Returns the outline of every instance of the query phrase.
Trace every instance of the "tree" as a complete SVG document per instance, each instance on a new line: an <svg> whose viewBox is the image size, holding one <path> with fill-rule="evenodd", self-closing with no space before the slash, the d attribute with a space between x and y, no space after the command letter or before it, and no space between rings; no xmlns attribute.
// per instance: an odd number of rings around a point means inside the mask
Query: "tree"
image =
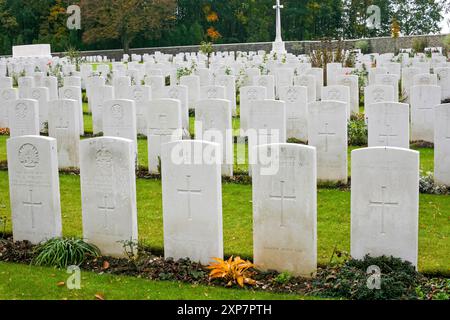
<svg viewBox="0 0 450 320"><path fill-rule="evenodd" d="M403 35L415 35L436 33L440 32L440 22L442 21L443 3L432 0L391 0L392 16L398 20Z"/></svg>
<svg viewBox="0 0 450 320"><path fill-rule="evenodd" d="M176 5L175 0L81 0L80 4L84 29L83 40L87 43L93 43L106 40L119 39L125 52L129 51L130 45L135 38L139 35L149 37L159 35L163 28L167 26L169 22L175 20L175 9Z"/></svg>

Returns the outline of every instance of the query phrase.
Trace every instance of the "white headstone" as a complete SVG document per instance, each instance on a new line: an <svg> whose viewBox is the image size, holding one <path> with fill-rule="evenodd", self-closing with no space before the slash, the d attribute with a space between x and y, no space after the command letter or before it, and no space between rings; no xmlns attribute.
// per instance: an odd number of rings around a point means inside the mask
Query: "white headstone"
<svg viewBox="0 0 450 320"><path fill-rule="evenodd" d="M368 105L366 109L366 114L368 121L368 146L372 147L382 146L404 148L409 149L410 144L409 111L409 104L390 102L382 102Z"/></svg>
<svg viewBox="0 0 450 320"><path fill-rule="evenodd" d="M103 105L102 111L103 117L103 132L104 136L124 138L133 141L135 154L137 155L137 139L136 116L136 108L134 100L116 99L114 100L106 101Z"/></svg>
<svg viewBox="0 0 450 320"><path fill-rule="evenodd" d="M103 132L103 104L107 101L114 100L114 88L111 86L99 86L91 93L90 102L92 115L93 129L93 133L96 134Z"/></svg>
<svg viewBox="0 0 450 320"><path fill-rule="evenodd" d="M33 245L62 235L59 183L57 152L57 144L55 139L46 137L30 136L23 136L9 139L7 145L9 187L14 241L29 240Z"/></svg>
<svg viewBox="0 0 450 320"><path fill-rule="evenodd" d="M186 86L178 85L172 85L174 86L169 86L165 88L166 92L164 96L166 98L179 100L181 104L182 124L183 130L184 132L184 136L190 136L189 132L190 124L189 114L188 101L188 89Z"/></svg>
<svg viewBox="0 0 450 320"><path fill-rule="evenodd" d="M356 259L362 259L368 254L374 257L383 256L393 256L408 261L417 267L418 245L419 185L419 152L397 148L376 147L356 150L352 152L351 235L351 256Z"/></svg>
<svg viewBox="0 0 450 320"><path fill-rule="evenodd" d="M127 257L123 242L138 241L136 193L135 160L134 144L132 140L109 137L102 137L82 141L80 149L80 169L83 219L83 235L85 240L97 246L104 256Z"/></svg>
<svg viewBox="0 0 450 320"><path fill-rule="evenodd" d="M150 86L137 85L135 86L131 86L130 89L129 99L134 100L136 105L136 113L137 129L137 133L143 135L147 135L146 111L149 106L149 104L152 99L152 91Z"/></svg>
<svg viewBox="0 0 450 320"><path fill-rule="evenodd" d="M179 141L163 145L162 150L162 184L164 231L164 253L166 258L171 257L177 260L181 258L189 258L193 261L197 261L205 265L211 263L213 258L223 258L222 196L221 184L220 145L202 141Z"/></svg>
<svg viewBox="0 0 450 320"><path fill-rule="evenodd" d="M294 77L294 85L297 86L302 86L307 88L307 93L308 103L317 101L317 96L316 89L317 91L316 81L316 77L312 75L300 75L302 76L298 76Z"/></svg>
<svg viewBox="0 0 450 320"><path fill-rule="evenodd" d="M253 168L253 208L254 220L253 224L254 236L254 260L257 267L266 270L276 270L280 272L290 272L296 276L311 277L315 274L317 267L317 198L316 151L313 147L291 144L272 144L258 147L258 153L271 154L277 154L274 160L279 167L277 174L271 175L263 175L261 169L262 165L258 163Z"/></svg>
<svg viewBox="0 0 450 320"><path fill-rule="evenodd" d="M388 102L395 102L395 96L394 89L392 86L380 85L370 85L364 88L365 95L364 93L364 102L365 110L371 104L375 103Z"/></svg>
<svg viewBox="0 0 450 320"><path fill-rule="evenodd" d="M209 86L204 86L200 87L200 98L201 100L210 99L226 99L226 88L221 86L216 86L213 85Z"/></svg>
<svg viewBox="0 0 450 320"><path fill-rule="evenodd" d="M48 126L49 136L54 138L57 140L58 162L59 168L79 168L79 145L80 137L77 101L73 100L54 100L49 102L49 119Z"/></svg>
<svg viewBox="0 0 450 320"><path fill-rule="evenodd" d="M215 82L216 85L224 86L226 89L226 99L230 101L231 103L232 111L234 116L236 113L236 87L235 76L231 75L220 75L222 76L217 76Z"/></svg>
<svg viewBox="0 0 450 320"><path fill-rule="evenodd" d="M308 88L303 86L293 86L289 87L282 87L280 90L280 100L284 101L286 105L287 136L287 138L295 138L304 142L308 141L308 93Z"/></svg>
<svg viewBox="0 0 450 320"><path fill-rule="evenodd" d="M397 75L391 74L379 74L375 76L375 84L382 85L388 85L393 87L394 89L394 95L395 99L394 102L398 102L399 100L399 78Z"/></svg>
<svg viewBox="0 0 450 320"><path fill-rule="evenodd" d="M414 76L413 81L413 86L422 85L437 85L438 83L438 79L436 74L418 74Z"/></svg>
<svg viewBox="0 0 450 320"><path fill-rule="evenodd" d="M346 103L347 107L346 116L347 114L347 119L350 119L351 112L350 105L350 90L347 86L339 85L334 85L330 86L324 87L322 89L322 101L337 101Z"/></svg>
<svg viewBox="0 0 450 320"><path fill-rule="evenodd" d="M161 148L163 144L183 139L182 138L181 104L179 100L171 99L157 99L150 102L150 106L147 110L147 125L148 129L147 133L148 147L148 167L150 173L159 173L160 170Z"/></svg>
<svg viewBox="0 0 450 320"><path fill-rule="evenodd" d="M286 105L284 101L270 100L257 100L251 102L249 111L248 130L247 134L248 138L249 162L251 165L257 162L257 158L254 152L254 148L259 145L278 143L285 143L287 139L286 134L287 134L286 125Z"/></svg>
<svg viewBox="0 0 450 320"><path fill-rule="evenodd" d="M435 129L434 136L435 134L434 142L435 162L434 174L436 183L450 186L450 104L442 104L434 108L435 120Z"/></svg>
<svg viewBox="0 0 450 320"><path fill-rule="evenodd" d="M208 141L220 144L222 152L222 175L227 176L233 176L234 150L233 137L232 118L231 105L228 100L220 99L199 100L196 111L196 118L195 134L196 140Z"/></svg>
<svg viewBox="0 0 450 320"><path fill-rule="evenodd" d="M1 89L0 90L0 128L5 128L9 127L8 114L9 105L13 102L13 101L18 99L18 93L17 89L9 88L3 88Z"/></svg>
<svg viewBox="0 0 450 320"><path fill-rule="evenodd" d="M78 103L78 108L80 127L80 134L84 136L84 121L83 112L82 97L81 88L77 87L64 87L66 86L59 88L59 98L61 99L76 100Z"/></svg>
<svg viewBox="0 0 450 320"><path fill-rule="evenodd" d="M27 99L19 99L11 102L8 107L8 123L10 131L10 137L15 137L29 135L40 135L39 113L39 109L37 100Z"/></svg>
<svg viewBox="0 0 450 320"><path fill-rule="evenodd" d="M434 138L434 107L441 104L441 89L439 86L425 85L411 87L411 141L422 141L433 142Z"/></svg>
<svg viewBox="0 0 450 320"><path fill-rule="evenodd" d="M351 114L359 114L359 79L357 75L338 75L340 76L336 76L336 84L338 85L342 85L348 87L350 91L350 110Z"/></svg>
<svg viewBox="0 0 450 320"><path fill-rule="evenodd" d="M347 151L348 147L347 126L347 103L336 101L325 101L310 103L308 107L308 125L309 145L317 147L318 171L318 180L323 181L340 182L346 184L348 180L348 159Z"/></svg>
<svg viewBox="0 0 450 320"><path fill-rule="evenodd" d="M188 87L188 95L189 109L195 109L197 101L199 100L200 96L200 79L198 76L192 75L190 76L182 76L180 79L180 85L183 85Z"/></svg>
<svg viewBox="0 0 450 320"><path fill-rule="evenodd" d="M260 76L255 78L254 82L256 86L266 87L267 96L266 99L275 99L275 79L273 75L262 75Z"/></svg>
<svg viewBox="0 0 450 320"><path fill-rule="evenodd" d="M145 84L151 87L152 92L151 90L152 99L159 99L163 97L165 92L165 80L163 76L148 76L145 80Z"/></svg>
<svg viewBox="0 0 450 320"><path fill-rule="evenodd" d="M437 83L441 88L442 92L442 96L441 98L442 100L446 100L450 99L450 67L445 67L447 68L435 68L434 71L436 73L438 81Z"/></svg>
<svg viewBox="0 0 450 320"><path fill-rule="evenodd" d="M240 92L240 125L242 130L247 130L248 126L248 121L250 106L253 101L262 100L266 99L267 95L266 88L261 86L251 86L249 87L241 87Z"/></svg>
<svg viewBox="0 0 450 320"><path fill-rule="evenodd" d="M122 76L120 77L116 77L113 82L114 84L114 95L115 99L128 99L129 94L131 85L131 78L127 76Z"/></svg>

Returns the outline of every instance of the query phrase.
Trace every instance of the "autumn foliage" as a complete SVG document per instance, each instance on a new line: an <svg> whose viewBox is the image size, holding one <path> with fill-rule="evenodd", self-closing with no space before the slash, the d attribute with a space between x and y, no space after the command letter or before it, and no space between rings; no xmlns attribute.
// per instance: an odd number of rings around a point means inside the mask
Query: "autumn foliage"
<svg viewBox="0 0 450 320"><path fill-rule="evenodd" d="M232 286L233 284L237 284L241 287L244 287L245 284L252 285L256 284L255 280L251 279L249 274L249 270L255 266L249 261L245 261L239 257L230 257L227 261L219 258L215 258L216 263L212 263L208 268L210 270L210 279L223 279L227 284L227 286Z"/></svg>

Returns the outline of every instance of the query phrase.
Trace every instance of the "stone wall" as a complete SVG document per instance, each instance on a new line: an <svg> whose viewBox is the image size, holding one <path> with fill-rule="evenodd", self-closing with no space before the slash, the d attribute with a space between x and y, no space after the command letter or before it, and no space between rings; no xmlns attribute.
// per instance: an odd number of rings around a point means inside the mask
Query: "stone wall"
<svg viewBox="0 0 450 320"><path fill-rule="evenodd" d="M444 39L445 35L429 35L425 36L408 36L395 39L387 37L365 39L369 42L371 52L383 53L394 52L396 48L400 49L405 48L411 48L415 39L425 39L428 43L428 47L441 47ZM270 41L265 43L252 43L230 44L222 44L214 45L215 51L240 51L245 52L263 50L270 52L273 45ZM161 47L149 48L139 48L130 50L130 54L151 54L157 51L169 54L176 54L182 52L198 52L200 46L194 46ZM320 46L320 41L290 41L285 43L288 51L297 54L307 54ZM120 60L125 52L121 49L116 50L86 51L82 52L82 56L95 56L97 55L106 56L111 59ZM353 48L358 40L344 40L344 45L347 50ZM54 55L60 56L64 53L56 53Z"/></svg>

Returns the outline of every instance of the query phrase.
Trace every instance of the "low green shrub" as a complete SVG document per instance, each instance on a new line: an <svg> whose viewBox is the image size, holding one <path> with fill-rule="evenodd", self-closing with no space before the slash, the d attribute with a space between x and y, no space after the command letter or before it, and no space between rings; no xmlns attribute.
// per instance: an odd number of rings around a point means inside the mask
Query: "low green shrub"
<svg viewBox="0 0 450 320"><path fill-rule="evenodd" d="M362 260L358 260L352 259L348 261L340 268L323 271L326 273L318 275L316 282L317 286L322 288L320 293L332 297L343 297L356 300L388 300L411 299L417 299L416 287L420 287L423 276L419 274L411 263L403 261L397 258L384 256L376 258L367 256ZM370 273L368 273L369 267L377 266L380 271L380 288L376 289L368 285Z"/></svg>
<svg viewBox="0 0 450 320"><path fill-rule="evenodd" d="M355 47L356 49L360 49L363 54L368 54L370 50L370 45L368 41L366 40L360 40L356 42Z"/></svg>
<svg viewBox="0 0 450 320"><path fill-rule="evenodd" d="M36 246L34 253L34 257L32 264L40 266L49 266L63 269L73 265L80 265L88 258L93 257L97 257L100 255L100 251L96 246L87 243L80 239L72 238L55 238Z"/></svg>
<svg viewBox="0 0 450 320"><path fill-rule="evenodd" d="M350 146L366 146L368 143L368 130L367 126L365 122L364 115L354 115L351 119L348 124L348 142Z"/></svg>

